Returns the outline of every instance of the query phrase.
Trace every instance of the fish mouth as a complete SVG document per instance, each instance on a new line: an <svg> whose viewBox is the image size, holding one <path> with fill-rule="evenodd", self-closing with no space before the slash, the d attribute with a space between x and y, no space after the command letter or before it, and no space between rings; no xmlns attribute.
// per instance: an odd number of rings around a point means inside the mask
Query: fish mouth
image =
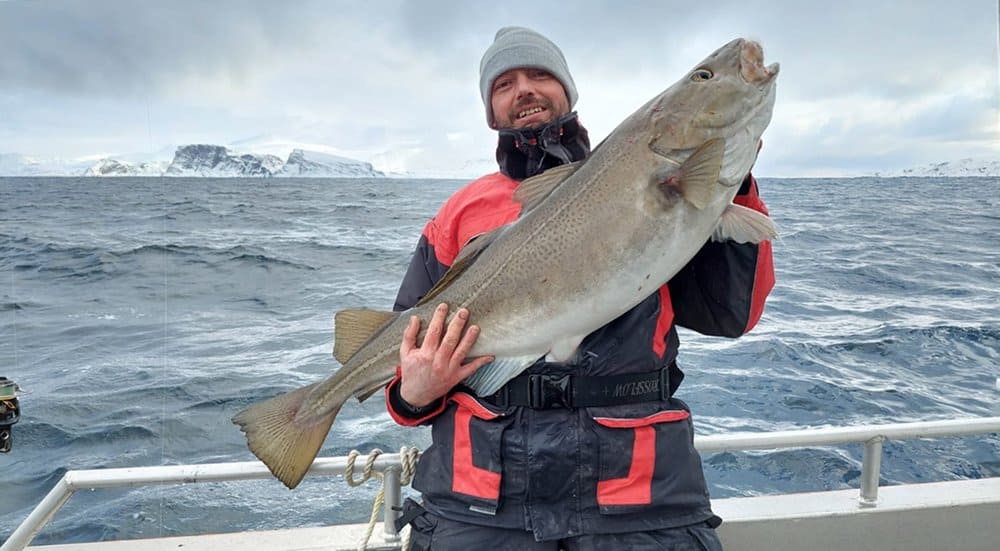
<svg viewBox="0 0 1000 551"><path fill-rule="evenodd" d="M749 84L759 87L763 87L772 82L777 75L780 67L778 63L773 63L767 66L764 65L764 58L763 49L758 42L751 40L743 40L740 49L740 73L743 80Z"/></svg>

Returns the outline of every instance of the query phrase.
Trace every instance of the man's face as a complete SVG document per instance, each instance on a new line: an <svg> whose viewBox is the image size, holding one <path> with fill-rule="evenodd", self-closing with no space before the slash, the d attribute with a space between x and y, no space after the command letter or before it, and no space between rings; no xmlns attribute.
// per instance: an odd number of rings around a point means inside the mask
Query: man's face
<svg viewBox="0 0 1000 551"><path fill-rule="evenodd" d="M497 129L517 129L537 127L552 121L570 112L569 102L564 89L559 80L545 70L532 68L521 68L510 70L502 74L492 84L491 105L494 117L493 127Z"/></svg>

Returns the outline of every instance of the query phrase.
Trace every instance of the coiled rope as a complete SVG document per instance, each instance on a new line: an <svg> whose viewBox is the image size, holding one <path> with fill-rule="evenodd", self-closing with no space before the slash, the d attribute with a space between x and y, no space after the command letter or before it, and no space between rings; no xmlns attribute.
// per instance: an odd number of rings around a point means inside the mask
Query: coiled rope
<svg viewBox="0 0 1000 551"><path fill-rule="evenodd" d="M372 511L366 532L358 546L358 551L363 551L368 548L368 544L378 521L379 515L384 504L385 485L384 474L374 470L375 459L383 453L379 448L369 451L362 473L361 479L354 479L355 460L362 454L356 450L352 450L348 456L344 477L348 485L354 487L358 486L373 478L380 480L380 486L373 503ZM401 469L400 476L400 486L410 485L420 451L418 448L402 446L399 453ZM401 550L406 551L409 545L409 530L401 542Z"/></svg>

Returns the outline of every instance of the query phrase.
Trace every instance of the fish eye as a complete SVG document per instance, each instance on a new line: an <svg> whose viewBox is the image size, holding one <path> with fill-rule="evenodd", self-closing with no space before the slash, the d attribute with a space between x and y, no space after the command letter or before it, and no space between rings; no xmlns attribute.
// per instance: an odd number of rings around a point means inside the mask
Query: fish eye
<svg viewBox="0 0 1000 551"><path fill-rule="evenodd" d="M711 70L705 69L697 69L692 73L691 80L696 81L706 81L712 79L714 75Z"/></svg>

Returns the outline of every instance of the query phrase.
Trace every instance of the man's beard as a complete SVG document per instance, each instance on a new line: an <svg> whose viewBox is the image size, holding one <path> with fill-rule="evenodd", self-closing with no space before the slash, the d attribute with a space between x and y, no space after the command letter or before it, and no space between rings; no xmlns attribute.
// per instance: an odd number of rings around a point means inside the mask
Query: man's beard
<svg viewBox="0 0 1000 551"><path fill-rule="evenodd" d="M553 121L556 117L554 104L546 98L539 96L532 96L522 100L512 107L508 115L508 128L513 129L517 122L517 114L524 110L530 106L542 107L548 118L529 127L523 127L527 129L536 129Z"/></svg>

